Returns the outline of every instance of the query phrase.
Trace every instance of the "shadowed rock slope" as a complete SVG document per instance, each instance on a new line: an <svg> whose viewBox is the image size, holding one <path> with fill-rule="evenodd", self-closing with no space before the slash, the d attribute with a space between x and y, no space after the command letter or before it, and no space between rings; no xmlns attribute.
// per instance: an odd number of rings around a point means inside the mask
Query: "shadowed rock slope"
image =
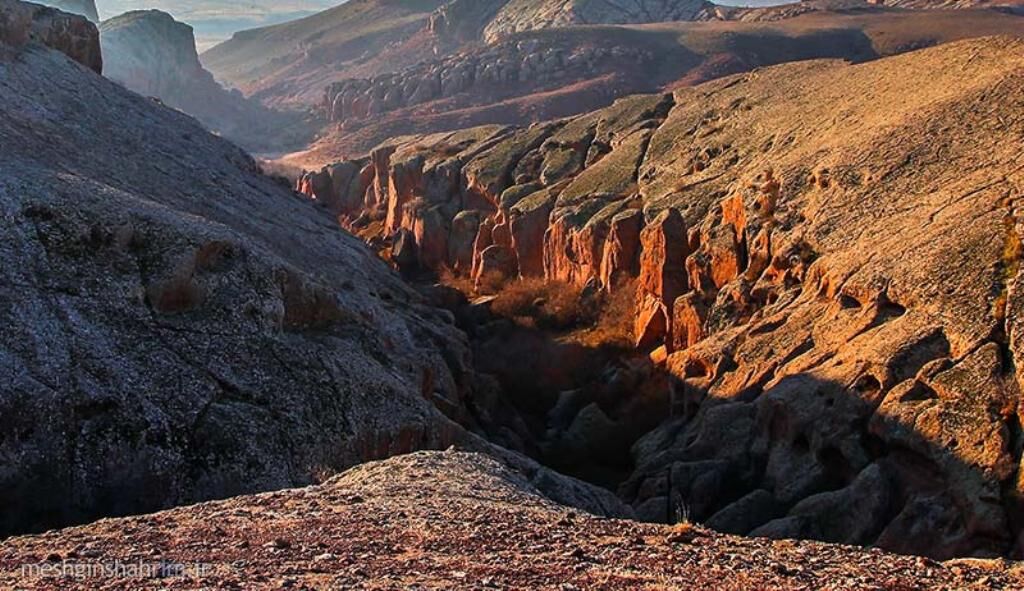
<svg viewBox="0 0 1024 591"><path fill-rule="evenodd" d="M594 461L609 440L631 448L633 467L619 491L647 520L675 519L683 508L693 518L729 532L846 542L941 557L1022 552L1020 395L1019 280L1021 251L1019 205L1024 169L1018 141L1024 129L1024 43L1003 37L954 43L859 65L813 61L767 68L667 94L630 97L593 114L522 128L493 127L396 140L361 160L340 163L305 177L301 189L332 209L343 223L394 244L399 261L438 271L449 268L480 283L492 275L561 281L614 293L623 278L637 281L635 344L671 380L667 387L608 400L577 393L571 406L556 409L581 462ZM660 407L659 426L639 439L630 433L650 418L635 413Z"/></svg>
<svg viewBox="0 0 1024 591"><path fill-rule="evenodd" d="M365 460L459 441L487 448L454 421L470 424L465 402L475 392L466 339L439 310L430 308L359 242L294 193L262 176L246 153L205 131L191 118L125 90L43 44L30 40L16 48L8 39L66 39L38 33L40 28L56 22L60 31L78 30L44 11L35 23L17 18L32 6L0 0L0 204L5 220L0 231L0 458L0 535L112 515L144 512L186 502L303 484ZM556 494L599 511L619 509L612 497L505 453L507 460L561 491Z"/></svg>
<svg viewBox="0 0 1024 591"><path fill-rule="evenodd" d="M54 576L63 561L80 564L166 564L162 580L151 576L102 581L105 589L295 588L302 589L655 589L743 591L753 589L794 590L929 589L984 590L1019 588L1024 582L1020 567L997 560L960 560L944 563L820 543L756 540L721 535L696 527L667 527L589 517L551 502L519 475L486 456L449 451L415 454L357 467L320 486L189 507L144 517L104 521L90 526L7 540L0 550L0 584L25 589L93 589L99 578ZM41 563L52 568L49 575L30 570Z"/></svg>

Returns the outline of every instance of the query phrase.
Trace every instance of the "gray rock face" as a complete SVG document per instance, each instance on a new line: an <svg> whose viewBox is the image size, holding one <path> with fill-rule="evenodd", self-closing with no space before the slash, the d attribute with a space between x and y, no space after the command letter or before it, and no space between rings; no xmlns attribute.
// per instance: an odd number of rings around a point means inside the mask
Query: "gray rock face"
<svg viewBox="0 0 1024 591"><path fill-rule="evenodd" d="M0 426L0 533L144 511L186 502L302 484L364 460L461 441L489 450L452 420L467 422L463 400L472 394L466 339L443 313L429 307L359 241L339 230L328 215L261 175L247 154L202 129L189 117L157 105L75 65L57 53L37 47L22 52L0 44L0 208L5 222L0 227ZM618 511L615 499L506 453L585 507Z"/></svg>

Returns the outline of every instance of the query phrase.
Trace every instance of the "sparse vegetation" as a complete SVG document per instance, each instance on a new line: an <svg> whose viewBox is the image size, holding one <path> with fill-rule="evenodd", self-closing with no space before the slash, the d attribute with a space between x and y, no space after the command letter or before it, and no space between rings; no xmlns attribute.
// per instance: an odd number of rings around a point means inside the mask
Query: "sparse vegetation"
<svg viewBox="0 0 1024 591"><path fill-rule="evenodd" d="M507 282L497 294L491 308L496 314L514 319L522 324L546 329L565 330L577 327L587 322L592 313L587 308L581 289L563 282L552 281L536 278L529 278L522 280Z"/></svg>

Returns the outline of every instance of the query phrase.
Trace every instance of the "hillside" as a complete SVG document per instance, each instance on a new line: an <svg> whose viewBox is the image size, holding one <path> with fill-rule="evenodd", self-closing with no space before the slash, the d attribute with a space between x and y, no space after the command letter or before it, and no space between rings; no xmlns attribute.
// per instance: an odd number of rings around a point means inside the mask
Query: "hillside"
<svg viewBox="0 0 1024 591"><path fill-rule="evenodd" d="M289 156L287 161L311 169L335 160L363 154L382 141L397 136L454 130L481 124L524 124L573 115L609 105L617 98L628 94L669 90L768 65L814 58L837 58L860 62L950 41L988 34L1024 35L1024 16L989 10L926 11L917 12L876 8L845 10L823 2L806 13L780 20L661 24L624 27L582 27L520 34L514 39L404 69L400 72L331 84L320 104L332 124L309 149Z"/></svg>
<svg viewBox="0 0 1024 591"><path fill-rule="evenodd" d="M299 101L312 102L310 94L317 97L329 81L381 71L393 71L420 61L430 54L430 46L421 42L433 11L443 4L445 0L352 0L321 13L280 25L237 33L230 40L202 54L202 62L220 81L271 104Z"/></svg>
<svg viewBox="0 0 1024 591"><path fill-rule="evenodd" d="M697 527L676 528L594 518L552 503L515 472L485 456L453 452L417 454L361 466L317 487L189 507L144 517L105 521L91 526L7 540L0 550L0 584L26 589L93 589L99 576L58 577L64 565L124 564L164 573L161 578L142 576L104 581L105 589L219 588L524 589L550 590L583 589L773 590L948 589L997 590L1024 586L1022 568L996 560L962 560L944 563L825 544L755 540L719 535Z"/></svg>
<svg viewBox="0 0 1024 591"><path fill-rule="evenodd" d="M822 60L780 65L662 94L625 98L605 110L527 128L492 127L393 140L363 159L340 163L306 177L300 187L406 269L457 275L453 284L482 294L542 280L559 291L608 302L628 298L636 355L609 362L563 339L549 342L486 323L473 334L477 360L495 371L528 425L543 461L577 474L620 484L619 493L646 519L665 522L683 512L725 532L862 544L937 557L1021 553L1019 338L1020 222L1017 199L1024 169L1017 141L1024 129L1024 42L999 36L953 43L861 64Z"/></svg>
<svg viewBox="0 0 1024 591"><path fill-rule="evenodd" d="M315 102L328 83L350 78L361 78L394 72L431 58L452 56L468 48L497 42L518 32L581 24L643 23L710 18L710 4L697 0L633 0L622 3L591 1L567 3L547 0L354 0L324 12L286 24L238 33L230 40L204 53L201 60L220 80L271 104Z"/></svg>
<svg viewBox="0 0 1024 591"><path fill-rule="evenodd" d="M649 23L657 22L712 20L718 18L715 5L705 0L633 0L615 3L598 0L581 0L573 2L553 2L549 0L511 0L506 2L483 31L484 38L490 42L524 31L580 25Z"/></svg>
<svg viewBox="0 0 1024 591"><path fill-rule="evenodd" d="M5 377L0 388L0 505L0 536L252 492L304 485L360 462L418 449L445 447L455 442L498 454L532 474L549 493L597 512L622 512L612 495L558 475L512 453L493 448L468 431L477 428L473 412L488 410L486 401L467 402L486 391L471 366L467 338L356 239L339 229L323 211L259 172L253 160L239 148L207 132L190 117L119 87L69 57L94 65L87 49L98 48L98 29L83 19L26 3L0 0L0 207L5 213L0 252L0 369Z"/></svg>
<svg viewBox="0 0 1024 591"><path fill-rule="evenodd" d="M160 10L128 12L102 22L99 28L105 67L104 72L107 77L144 96L158 98L167 105L194 116L208 128L251 151L278 151L304 145L312 135L309 125L302 114L275 111L243 96L239 93L226 91L199 62L193 29Z"/></svg>

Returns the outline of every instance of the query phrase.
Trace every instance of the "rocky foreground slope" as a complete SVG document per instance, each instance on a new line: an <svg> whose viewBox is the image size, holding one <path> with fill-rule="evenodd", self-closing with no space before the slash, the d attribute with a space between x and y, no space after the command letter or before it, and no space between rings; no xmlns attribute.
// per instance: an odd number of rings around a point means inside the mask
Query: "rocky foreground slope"
<svg viewBox="0 0 1024 591"><path fill-rule="evenodd" d="M474 426L468 403L477 388L466 339L444 312L431 308L357 240L292 191L261 175L247 153L204 130L194 119L124 89L71 59L91 64L98 31L84 19L12 0L0 0L0 249L0 453L0 535L89 520L100 516L139 513L187 502L304 484L361 461L463 441L488 448L459 425ZM539 478L598 512L620 509L611 496L509 456Z"/></svg>
<svg viewBox="0 0 1024 591"><path fill-rule="evenodd" d="M0 550L0 585L28 589L92 589L101 581L106 589L220 588L271 589L567 589L866 590L989 590L1019 588L1024 582L1020 567L997 560L961 560L944 563L820 543L745 539L717 534L697 527L670 527L596 518L550 502L521 476L487 456L449 451L414 454L356 468L320 486L189 507L143 517L103 521L90 526L7 540ZM86 574L85 566L106 564L141 565L150 569L135 577L104 579ZM80 565L79 575L59 576L65 565Z"/></svg>
<svg viewBox="0 0 1024 591"><path fill-rule="evenodd" d="M590 375L629 384L663 373L672 378L666 387L604 390L600 385L566 392L535 420L554 429L565 465L599 462L631 447L632 468L619 491L645 519L669 521L684 512L723 531L863 544L935 556L1022 553L1020 386L1020 215L1017 201L1024 179L1019 139L1024 131L1024 44L1009 37L955 43L860 65L813 61L767 68L667 94L630 97L588 115L522 128L492 127L394 140L361 160L342 162L303 178L302 189L334 212L344 224L392 245L397 262L493 284L492 276L561 282L611 294L635 284L635 344L640 352L652 351L649 369L591 368ZM637 424L654 429L637 438ZM540 446L553 441L542 428Z"/></svg>

